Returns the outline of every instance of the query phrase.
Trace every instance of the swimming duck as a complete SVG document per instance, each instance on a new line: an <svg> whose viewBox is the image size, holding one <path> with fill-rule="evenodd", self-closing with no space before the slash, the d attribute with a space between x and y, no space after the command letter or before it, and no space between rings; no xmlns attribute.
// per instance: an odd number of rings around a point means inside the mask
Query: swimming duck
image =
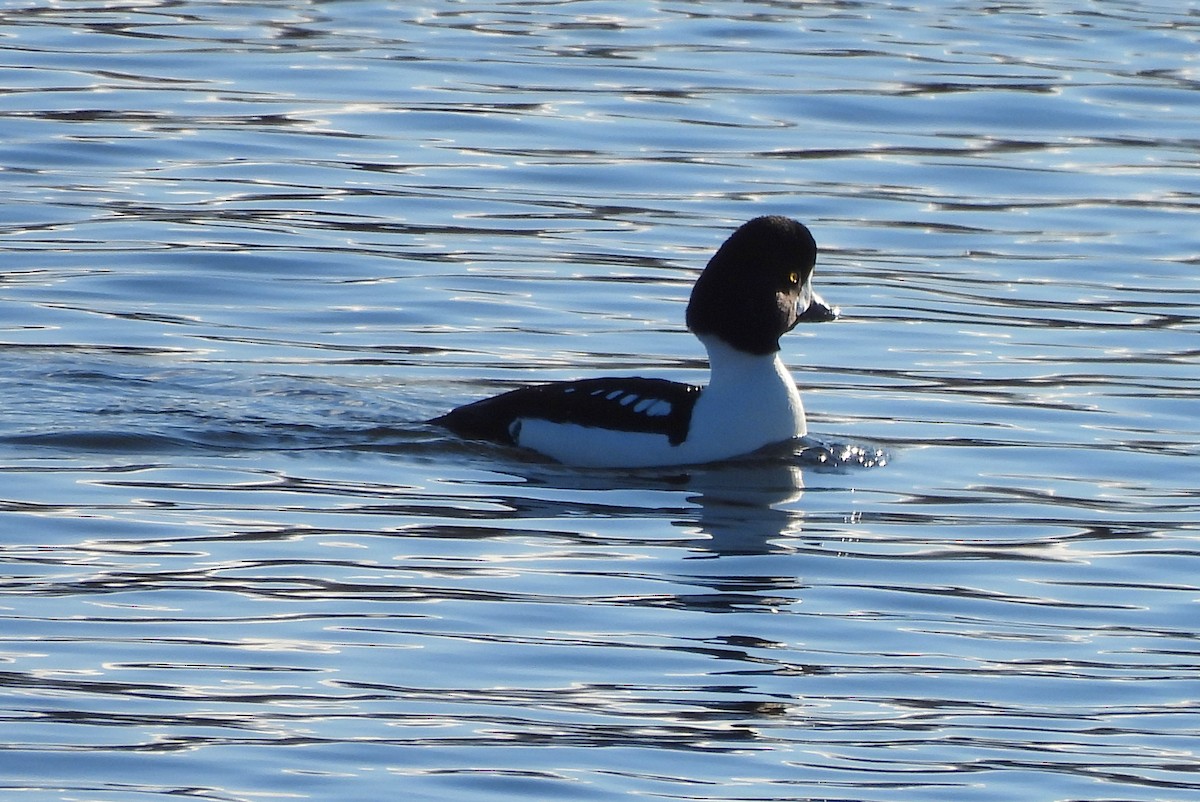
<svg viewBox="0 0 1200 802"><path fill-rule="evenodd" d="M762 216L743 224L721 245L694 284L686 312L686 324L708 352L710 379L706 387L641 376L592 378L528 386L461 406L431 421L463 437L491 441L527 449L566 464L610 468L685 465L717 461L748 454L766 446L806 435L805 411L794 381L780 358L780 337L802 321L821 322L835 319L839 314L812 291L811 280L817 255L816 242L806 225L784 216Z"/></svg>

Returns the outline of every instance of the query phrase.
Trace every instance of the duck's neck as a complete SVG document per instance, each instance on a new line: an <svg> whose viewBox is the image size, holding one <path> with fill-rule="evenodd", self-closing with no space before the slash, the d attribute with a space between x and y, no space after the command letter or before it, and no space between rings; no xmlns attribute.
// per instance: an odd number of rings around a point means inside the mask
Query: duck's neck
<svg viewBox="0 0 1200 802"><path fill-rule="evenodd" d="M774 437L802 436L807 432L802 402L793 380L777 352L764 355L751 354L734 348L717 337L701 335L700 339L708 354L711 371L710 381L701 397L730 409L738 409L755 428L764 427L771 430Z"/></svg>

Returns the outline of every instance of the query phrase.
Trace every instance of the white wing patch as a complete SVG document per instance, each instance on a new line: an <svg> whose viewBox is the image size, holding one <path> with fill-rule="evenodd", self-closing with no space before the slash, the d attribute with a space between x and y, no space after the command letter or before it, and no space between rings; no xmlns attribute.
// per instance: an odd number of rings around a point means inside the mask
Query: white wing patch
<svg viewBox="0 0 1200 802"><path fill-rule="evenodd" d="M588 394L593 397L602 396L608 401L616 401L622 406L628 406L633 405L633 411L648 417L660 417L670 415L673 407L669 401L657 398L643 398L637 394L618 389L606 392L602 389L597 389ZM573 388L564 390L564 393L574 392Z"/></svg>
<svg viewBox="0 0 1200 802"><path fill-rule="evenodd" d="M667 401L660 399L649 398L640 400L634 407L634 412L640 413L650 417L656 417L670 415L673 406Z"/></svg>

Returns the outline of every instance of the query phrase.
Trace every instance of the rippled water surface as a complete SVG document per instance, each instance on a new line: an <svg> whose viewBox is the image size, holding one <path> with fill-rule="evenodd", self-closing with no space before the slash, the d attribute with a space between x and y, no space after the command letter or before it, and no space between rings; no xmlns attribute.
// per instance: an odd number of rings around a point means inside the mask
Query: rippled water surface
<svg viewBox="0 0 1200 802"><path fill-rule="evenodd" d="M17 2L0 4L0 556L0 797L27 800L275 799L1188 800L1200 794L1199 476L1200 16L1192 3L560 2ZM422 422L451 406L527 381L632 372L700 382L703 352L681 324L689 286L715 246L741 221L770 212L808 221L822 248L816 283L844 317L788 335L783 350L809 407L811 441L730 464L657 471L583 471L456 440Z"/></svg>

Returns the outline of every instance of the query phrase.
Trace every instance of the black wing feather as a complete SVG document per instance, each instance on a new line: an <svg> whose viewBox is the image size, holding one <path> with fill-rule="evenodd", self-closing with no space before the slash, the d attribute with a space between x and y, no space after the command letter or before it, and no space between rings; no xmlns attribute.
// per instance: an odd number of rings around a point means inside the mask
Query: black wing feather
<svg viewBox="0 0 1200 802"><path fill-rule="evenodd" d="M607 377L545 384L521 388L457 408L430 422L444 426L460 436L515 445L514 421L534 418L559 423L568 423L626 431L666 435L670 444L677 445L687 437L693 407L701 391L700 387L661 379L634 377ZM669 404L669 411L658 414L645 414L657 401Z"/></svg>

